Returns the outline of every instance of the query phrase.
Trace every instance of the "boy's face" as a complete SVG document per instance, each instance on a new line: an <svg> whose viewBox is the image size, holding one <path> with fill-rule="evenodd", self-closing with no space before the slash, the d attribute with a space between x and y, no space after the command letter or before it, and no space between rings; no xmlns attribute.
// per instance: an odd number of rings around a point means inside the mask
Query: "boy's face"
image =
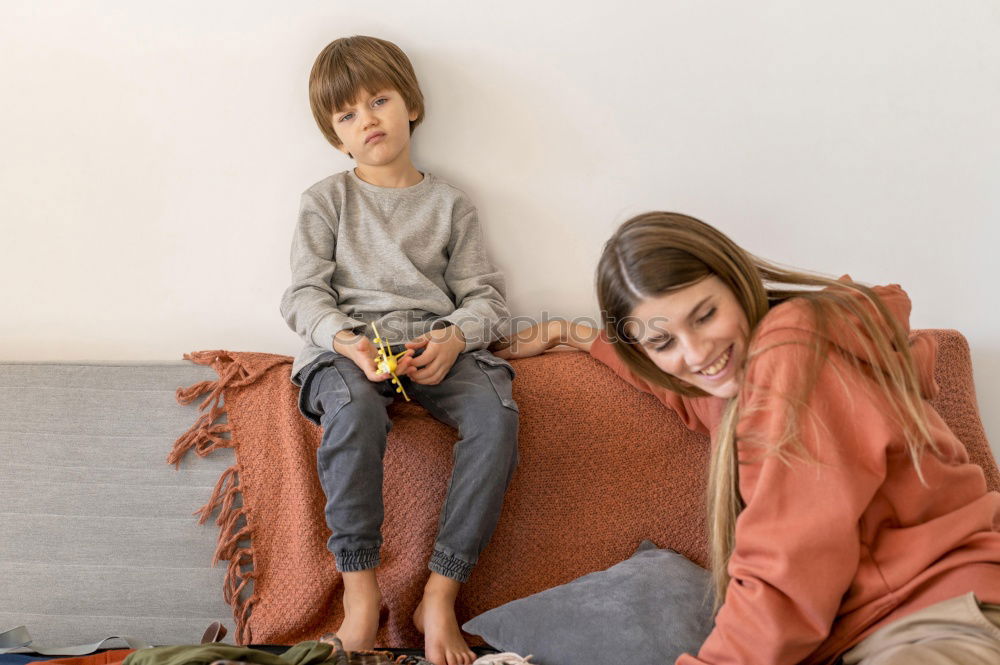
<svg viewBox="0 0 1000 665"><path fill-rule="evenodd" d="M396 90L389 88L372 93L363 89L355 101L345 108L335 110L332 116L332 126L342 144L339 149L353 158L359 165L378 166L393 165L403 159L409 160L410 122L416 119L417 113L408 110L402 97Z"/></svg>

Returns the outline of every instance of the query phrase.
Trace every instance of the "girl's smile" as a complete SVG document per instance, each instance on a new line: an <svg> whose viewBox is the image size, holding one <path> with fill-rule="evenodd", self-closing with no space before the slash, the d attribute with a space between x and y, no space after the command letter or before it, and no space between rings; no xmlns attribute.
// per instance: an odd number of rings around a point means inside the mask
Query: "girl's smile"
<svg viewBox="0 0 1000 665"><path fill-rule="evenodd" d="M633 309L630 334L659 369L714 396L730 399L738 393L749 333L748 320L734 294L718 277L712 275L685 287L643 300Z"/></svg>

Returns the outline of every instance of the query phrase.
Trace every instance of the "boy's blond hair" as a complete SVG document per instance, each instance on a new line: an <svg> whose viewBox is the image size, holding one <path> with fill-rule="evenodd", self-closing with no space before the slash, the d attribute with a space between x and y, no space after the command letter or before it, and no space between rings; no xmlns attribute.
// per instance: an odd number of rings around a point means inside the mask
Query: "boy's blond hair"
<svg viewBox="0 0 1000 665"><path fill-rule="evenodd" d="M309 77L309 96L312 113L322 133L333 146L339 149L342 145L333 128L332 116L335 111L353 103L362 91L373 93L389 87L400 93L408 111L417 111L417 118L409 123L411 134L424 118L424 101L412 65L403 51L391 42L368 36L352 36L338 39L328 44L316 58Z"/></svg>

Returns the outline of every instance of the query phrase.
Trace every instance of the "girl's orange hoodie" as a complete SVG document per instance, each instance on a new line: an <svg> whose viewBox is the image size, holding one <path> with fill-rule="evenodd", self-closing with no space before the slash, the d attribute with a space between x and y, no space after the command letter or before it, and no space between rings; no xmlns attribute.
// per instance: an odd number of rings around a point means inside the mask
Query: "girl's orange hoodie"
<svg viewBox="0 0 1000 665"><path fill-rule="evenodd" d="M811 459L783 460L749 441L777 442L786 421L786 395L796 395L813 351L807 346L815 331L810 307L802 299L793 299L773 308L762 320L752 341L750 361L739 400L742 414L737 430L740 492L745 506L736 523L736 545L728 567L731 580L714 628L696 657L682 654L676 665L781 665L828 663L879 627L929 605L973 590L981 602L1000 603L1000 493L988 492L982 469L968 460L967 451L928 402L938 391L933 375L937 345L931 337L918 334L911 343L932 436L941 454L926 452L921 460L922 484L904 445L902 430L874 379L848 363L846 354L861 355L855 341L842 332L848 327L831 325L834 348L823 364L815 387L800 418L800 440ZM718 397L684 397L635 376L620 360L603 332L590 353L639 389L653 394L678 413L689 428L714 435L726 403ZM909 333L910 300L898 285L874 288L905 331Z"/></svg>

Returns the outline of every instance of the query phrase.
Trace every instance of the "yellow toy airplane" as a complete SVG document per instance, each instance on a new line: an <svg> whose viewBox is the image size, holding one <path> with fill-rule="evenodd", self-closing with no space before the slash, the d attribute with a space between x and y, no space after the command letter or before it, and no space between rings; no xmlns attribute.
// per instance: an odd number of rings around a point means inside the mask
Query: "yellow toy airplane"
<svg viewBox="0 0 1000 665"><path fill-rule="evenodd" d="M395 372L398 362L398 358L406 353L408 349L398 354L392 354L389 346L380 336L373 321L372 326L375 335L374 342L378 348L375 358L377 368L379 372L391 374L391 381L396 387L396 392L401 393L408 402L410 400Z"/></svg>

